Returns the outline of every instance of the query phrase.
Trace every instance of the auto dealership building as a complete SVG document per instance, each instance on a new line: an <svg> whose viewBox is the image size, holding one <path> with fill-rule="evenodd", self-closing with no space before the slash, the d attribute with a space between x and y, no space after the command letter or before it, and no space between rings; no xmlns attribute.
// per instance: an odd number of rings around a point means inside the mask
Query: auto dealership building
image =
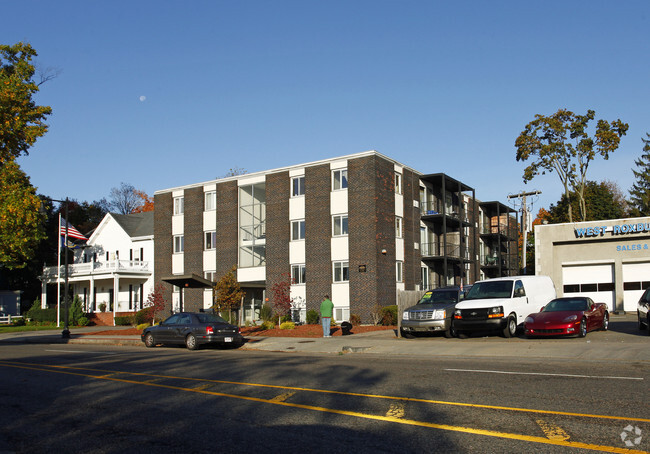
<svg viewBox="0 0 650 454"><path fill-rule="evenodd" d="M635 218L535 226L535 274L549 275L555 284L558 296L570 296L574 294L589 296L595 301L606 303L611 311L636 312L636 304L644 289L650 286L650 217Z"/></svg>

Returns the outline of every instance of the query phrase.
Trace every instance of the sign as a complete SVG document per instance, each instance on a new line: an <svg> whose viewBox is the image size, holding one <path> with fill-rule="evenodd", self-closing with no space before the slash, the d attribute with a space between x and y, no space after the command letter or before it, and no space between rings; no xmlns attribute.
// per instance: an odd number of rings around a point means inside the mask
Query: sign
<svg viewBox="0 0 650 454"><path fill-rule="evenodd" d="M612 226L599 226L591 227L575 228L574 231L576 238L603 237L607 231L612 236L639 233L650 233L650 223L622 223L620 224L616 224Z"/></svg>

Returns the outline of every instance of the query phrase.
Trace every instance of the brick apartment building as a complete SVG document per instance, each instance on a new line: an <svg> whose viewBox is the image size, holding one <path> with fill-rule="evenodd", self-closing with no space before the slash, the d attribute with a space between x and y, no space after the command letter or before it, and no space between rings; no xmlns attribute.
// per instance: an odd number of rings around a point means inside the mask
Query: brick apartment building
<svg viewBox="0 0 650 454"><path fill-rule="evenodd" d="M423 174L374 151L370 151L337 158L157 191L155 195L154 234L155 249L154 274L156 282L163 282L171 311L208 309L214 300L211 286L236 264L238 281L246 293L243 314L245 320L257 320L262 303L271 296L269 289L287 273L292 275L291 297L303 320L306 310L317 309L325 295L330 295L335 305L334 318L338 321L348 320L351 314L359 315L364 322L369 322L375 307L395 304L398 291L472 283L479 278L517 274L516 224L509 208L498 202L479 203L472 188L443 174Z"/></svg>

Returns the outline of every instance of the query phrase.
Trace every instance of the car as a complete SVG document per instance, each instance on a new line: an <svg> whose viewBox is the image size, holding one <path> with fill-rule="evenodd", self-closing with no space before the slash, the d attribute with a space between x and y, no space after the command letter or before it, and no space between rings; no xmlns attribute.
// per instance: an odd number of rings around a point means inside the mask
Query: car
<svg viewBox="0 0 650 454"><path fill-rule="evenodd" d="M460 287L455 286L434 289L427 291L416 305L409 307L403 311L401 325L402 334L406 337L410 337L414 334L428 332L444 332L445 337L450 338L455 336L455 332L452 317L454 310L456 304L464 297L470 286Z"/></svg>
<svg viewBox="0 0 650 454"><path fill-rule="evenodd" d="M638 326L639 330L646 330L650 335L650 288L647 288L642 295L638 301L637 306Z"/></svg>
<svg viewBox="0 0 650 454"><path fill-rule="evenodd" d="M576 335L580 337L585 337L589 331L600 329L607 330L610 321L606 303L595 303L591 298L582 296L557 298L552 300L542 308L540 312L528 315L525 320L525 333L527 337L546 336Z"/></svg>
<svg viewBox="0 0 650 454"><path fill-rule="evenodd" d="M157 325L145 328L140 336L146 347L151 348L161 344L166 345L184 345L190 350L194 350L205 344L215 344L241 346L244 341L239 328L231 324L216 314L204 312L195 313L189 312L181 312L172 315L164 321Z"/></svg>

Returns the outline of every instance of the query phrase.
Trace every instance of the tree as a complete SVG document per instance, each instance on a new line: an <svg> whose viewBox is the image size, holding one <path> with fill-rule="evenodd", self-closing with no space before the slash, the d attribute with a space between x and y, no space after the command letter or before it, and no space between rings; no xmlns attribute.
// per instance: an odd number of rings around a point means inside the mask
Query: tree
<svg viewBox="0 0 650 454"><path fill-rule="evenodd" d="M249 173L245 169L235 166L237 167L230 168L223 176L219 177L217 177L217 179L230 177L235 176L243 175Z"/></svg>
<svg viewBox="0 0 650 454"><path fill-rule="evenodd" d="M585 184L584 193L586 212L583 220L587 221L591 221L624 218L626 214L623 207L618 200L617 191L620 192L615 184L611 182L605 181L599 183L594 181L587 181ZM551 223L560 223L571 222L567 215L567 207L569 203L566 196L562 195L561 199L554 205L550 206L547 220ZM574 192L569 195L575 197Z"/></svg>
<svg viewBox="0 0 650 454"><path fill-rule="evenodd" d="M41 211L41 200L37 197L35 189L31 184L29 178L13 160L9 160L0 169L0 263L10 269L23 268L34 255L37 247L42 239L46 238L44 227L45 216Z"/></svg>
<svg viewBox="0 0 650 454"><path fill-rule="evenodd" d="M129 214L133 213L135 209L139 207L140 197L136 194L136 190L133 185L122 182L119 188L115 187L111 189L109 207L111 210L120 214Z"/></svg>
<svg viewBox="0 0 650 454"><path fill-rule="evenodd" d="M272 299L271 301L275 314L279 319L290 312L291 306L290 288L293 281L290 273L282 273L281 279L273 284L271 288Z"/></svg>
<svg viewBox="0 0 650 454"><path fill-rule="evenodd" d="M223 276L221 278L215 285L215 289L217 293L216 303L213 309L218 311L227 310L229 311L229 318L231 318L231 311L238 308L245 293L241 288L236 278L236 271L237 267L233 266L230 271Z"/></svg>
<svg viewBox="0 0 650 454"><path fill-rule="evenodd" d="M650 134L646 133L647 139L641 139L644 144L643 153L640 158L636 159L635 163L637 170L631 169L634 175L636 180L629 192L630 196L631 211L634 216L650 216Z"/></svg>
<svg viewBox="0 0 650 454"><path fill-rule="evenodd" d="M586 115L578 115L565 109L561 109L551 116L535 115L535 120L527 124L515 141L517 161L526 161L533 157L537 158L524 169L523 179L526 183L538 175L556 171L563 186L566 199L569 222L573 222L573 206L571 194L577 199L582 221L587 219L584 193L588 166L599 155L607 160L610 154L616 150L620 143L620 138L626 134L628 126L619 119L610 122L598 119L595 134L591 137L587 130L590 121L594 119L596 113L592 110L588 110Z"/></svg>
<svg viewBox="0 0 650 454"><path fill-rule="evenodd" d="M150 212L154 210L154 200L148 196L145 192L138 190L134 190L134 194L140 199L140 205L133 209L132 213Z"/></svg>
<svg viewBox="0 0 650 454"><path fill-rule="evenodd" d="M159 284L154 287L153 291L149 294L146 303L144 307L151 308L152 324L155 324L156 314L162 313L165 309L166 301L164 297L164 288L162 284Z"/></svg>
<svg viewBox="0 0 650 454"><path fill-rule="evenodd" d="M51 114L52 110L50 106L39 106L31 99L39 90L38 86L34 81L35 68L30 61L38 55L31 45L20 42L14 45L0 45L0 167L13 160L23 154L27 155L30 147L34 145L37 139L47 132L48 127L45 123L47 116Z"/></svg>

